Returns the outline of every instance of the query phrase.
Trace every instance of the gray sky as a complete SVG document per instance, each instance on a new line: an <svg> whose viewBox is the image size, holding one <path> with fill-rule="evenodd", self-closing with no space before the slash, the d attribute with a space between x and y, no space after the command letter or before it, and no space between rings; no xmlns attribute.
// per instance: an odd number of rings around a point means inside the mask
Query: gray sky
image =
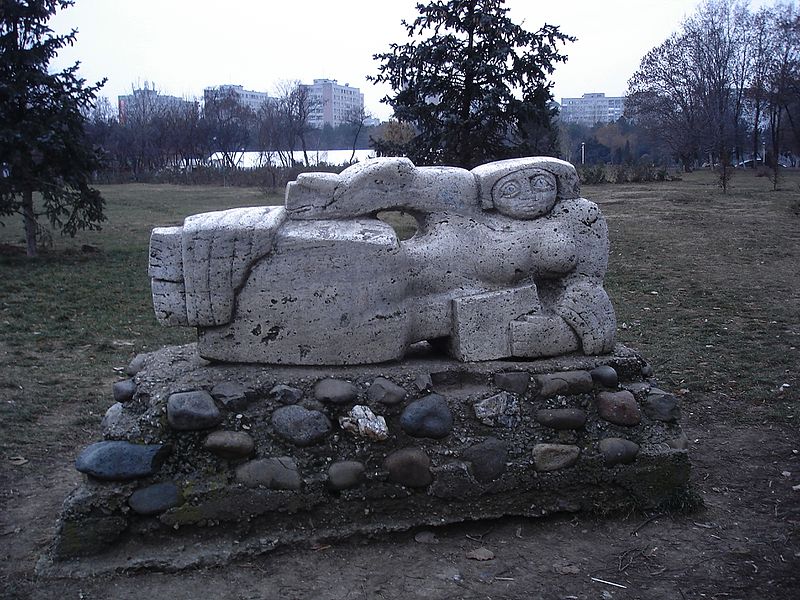
<svg viewBox="0 0 800 600"><path fill-rule="evenodd" d="M60 68L80 59L81 75L91 82L108 77L101 94L113 100L147 81L162 93L198 98L206 86L234 83L253 90L273 92L277 82L298 79L308 84L315 78L328 78L360 88L365 95L366 108L381 118L388 118L391 110L378 102L389 89L368 83L365 77L378 71L372 55L387 50L391 42L405 43L406 37L400 21L415 18L414 0L77 0L75 6L57 15L50 23L55 32L64 32L75 26L79 31L75 46L63 50L53 65ZM511 18L534 30L546 22L560 26L562 31L579 39L564 49L570 60L559 66L552 77L555 100L591 92L622 95L643 54L664 40L697 5L697 0L507 0ZM754 7L768 2L754 0Z"/></svg>

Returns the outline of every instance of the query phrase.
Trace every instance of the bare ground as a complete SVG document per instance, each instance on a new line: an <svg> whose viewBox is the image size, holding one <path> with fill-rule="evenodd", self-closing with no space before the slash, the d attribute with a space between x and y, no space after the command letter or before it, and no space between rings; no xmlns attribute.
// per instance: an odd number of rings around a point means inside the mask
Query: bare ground
<svg viewBox="0 0 800 600"><path fill-rule="evenodd" d="M693 179L667 188L591 187L584 195L603 203L614 245L608 284L619 314L621 341L642 351L651 360L664 387L683 396L683 426L691 441L692 483L706 505L690 513L635 513L609 516L573 515L534 519L509 518L397 534L279 550L246 563L178 573L121 573L77 581L36 578L33 565L52 537L61 502L80 479L71 464L79 448L98 438L96 420L84 420L85 403L67 399L32 419L33 442L5 445L0 473L0 596L7 598L267 598L374 599L379 598L480 599L783 599L800 598L800 487L800 436L798 430L798 258L797 187L779 197L744 189L737 198L720 198L706 179ZM482 546L492 551L493 560L470 560L467 553ZM43 351L31 360L48 361Z"/></svg>

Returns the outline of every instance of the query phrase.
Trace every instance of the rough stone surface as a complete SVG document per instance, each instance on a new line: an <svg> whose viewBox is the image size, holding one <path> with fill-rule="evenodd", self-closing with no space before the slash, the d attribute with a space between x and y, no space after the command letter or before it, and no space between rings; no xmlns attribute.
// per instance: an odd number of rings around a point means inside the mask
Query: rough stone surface
<svg viewBox="0 0 800 600"><path fill-rule="evenodd" d="M342 490L356 487L365 481L365 468L364 464L358 461L338 461L331 464L328 470L328 485L335 490Z"/></svg>
<svg viewBox="0 0 800 600"><path fill-rule="evenodd" d="M520 409L519 402L515 396L507 392L501 392L479 401L474 404L474 410L476 418L483 423L490 426L514 427L519 423L520 417Z"/></svg>
<svg viewBox="0 0 800 600"><path fill-rule="evenodd" d="M336 379L328 378L317 382L314 387L314 395L317 400L325 402L330 402L334 404L346 404L354 401L358 395L358 388L350 382Z"/></svg>
<svg viewBox="0 0 800 600"><path fill-rule="evenodd" d="M520 395L525 393L529 387L530 379L530 375L526 372L515 371L517 372L503 372L494 374L494 382L497 387L505 391Z"/></svg>
<svg viewBox="0 0 800 600"><path fill-rule="evenodd" d="M553 471L571 467L577 462L580 455L580 448L574 445L556 444L536 444L533 449L533 458L536 471Z"/></svg>
<svg viewBox="0 0 800 600"><path fill-rule="evenodd" d="M344 430L349 432L374 441L385 441L389 436L389 431L384 417L375 415L369 407L362 405L355 405L348 414L339 418L340 427Z"/></svg>
<svg viewBox="0 0 800 600"><path fill-rule="evenodd" d="M638 425L641 421L641 412L633 394L626 390L616 392L601 392L597 395L596 402L599 415L605 420L618 425L629 426L633 426Z"/></svg>
<svg viewBox="0 0 800 600"><path fill-rule="evenodd" d="M170 448L162 444L135 444L124 441L105 441L92 444L84 449L77 458L75 463L76 469L97 479L113 481L122 481L145 477L156 473L170 452Z"/></svg>
<svg viewBox="0 0 800 600"><path fill-rule="evenodd" d="M180 503L180 495L179 490L174 482L164 482L155 484L136 490L131 496L128 501L131 508L135 513L142 515L156 515L176 506Z"/></svg>
<svg viewBox="0 0 800 600"><path fill-rule="evenodd" d="M541 409L536 411L535 418L537 422L547 427L558 430L575 430L584 428L587 418L586 411L579 409L563 408L565 409Z"/></svg>
<svg viewBox="0 0 800 600"><path fill-rule="evenodd" d="M427 437L437 439L445 437L451 432L453 425L453 416L446 400L443 396L436 394L430 394L422 399L412 402L403 410L400 420L400 425L404 432L415 437Z"/></svg>
<svg viewBox="0 0 800 600"><path fill-rule="evenodd" d="M496 438L487 438L486 440L470 447L463 452L462 457L464 460L471 464L471 470L476 480L482 482L486 482L494 480L505 472L508 459L509 458L507 444Z"/></svg>
<svg viewBox="0 0 800 600"><path fill-rule="evenodd" d="M639 445L632 441L622 438L605 438L599 441L599 447L604 461L607 466L612 466L618 464L629 464L636 460L639 450Z"/></svg>
<svg viewBox="0 0 800 600"><path fill-rule="evenodd" d="M680 402L678 398L669 394L658 394L650 393L643 404L643 411L649 418L664 422L677 422L680 418Z"/></svg>
<svg viewBox="0 0 800 600"><path fill-rule="evenodd" d="M269 392L270 397L286 405L298 403L303 397L303 393L301 389L281 384L273 386Z"/></svg>
<svg viewBox="0 0 800 600"><path fill-rule="evenodd" d="M539 388L539 396L544 399L550 398L559 395L585 393L593 390L593 382L591 374L586 371L567 371L559 373L541 375L536 377Z"/></svg>
<svg viewBox="0 0 800 600"><path fill-rule="evenodd" d="M272 414L271 423L277 433L283 438L299 446L309 446L323 439L331 429L331 423L327 416L321 412L306 409L297 405L291 405L278 408Z"/></svg>
<svg viewBox="0 0 800 600"><path fill-rule="evenodd" d="M273 489L296 490L301 488L302 482L294 459L290 457L275 457L250 461L238 467L235 474L236 481L248 487L255 487L262 486Z"/></svg>
<svg viewBox="0 0 800 600"><path fill-rule="evenodd" d="M126 436L139 437L140 433L137 416L125 410L123 403L115 402L106 412L101 422L101 432L106 439L116 439L125 438Z"/></svg>
<svg viewBox="0 0 800 600"><path fill-rule="evenodd" d="M618 375L615 369L608 365L602 365L597 367L590 372L593 380L603 386L609 388L616 388L619 381Z"/></svg>
<svg viewBox="0 0 800 600"><path fill-rule="evenodd" d="M131 379L126 379L126 380L115 382L112 387L113 395L115 402L124 403L131 401L136 390L135 380Z"/></svg>
<svg viewBox="0 0 800 600"><path fill-rule="evenodd" d="M418 391L431 391L433 384L430 374L426 372L417 374L414 380L414 385Z"/></svg>
<svg viewBox="0 0 800 600"><path fill-rule="evenodd" d="M422 450L418 448L405 448L396 451L387 456L384 462L384 468L388 473L390 481L409 487L424 487L430 484L433 479L430 469L431 463L429 456Z"/></svg>
<svg viewBox="0 0 800 600"><path fill-rule="evenodd" d="M249 456L253 453L255 445L252 437L248 434L244 432L230 431L221 430L210 433L206 438L204 442L204 448L216 455L226 459L234 459L243 458Z"/></svg>
<svg viewBox="0 0 800 600"><path fill-rule="evenodd" d="M167 403L167 416L169 424L173 429L184 431L189 430L199 430L211 428L219 424L223 418L212 397L207 391L190 391L171 394Z"/></svg>
<svg viewBox="0 0 800 600"><path fill-rule="evenodd" d="M588 356L612 351L617 320L602 282L608 264L608 230L598 206L580 197L576 170L569 163L541 156L488 163L471 170L448 167L416 167L407 158L379 158L354 165L340 173L304 173L287 186L285 207L243 208L189 216L181 227L156 228L151 235L149 270L157 319L165 324L197 326L200 355L212 360L282 364L331 365L377 363L402 358L414 343L434 339L446 340L450 354L461 361L490 360L514 356L532 358L581 351ZM416 236L400 241L392 228L374 217L383 208L413 213L420 225ZM557 293L538 294L540 283Z"/></svg>
<svg viewBox="0 0 800 600"><path fill-rule="evenodd" d="M248 405L247 390L244 385L236 382L221 382L213 387L210 393L212 397L228 410L233 411L243 410Z"/></svg>
<svg viewBox="0 0 800 600"><path fill-rule="evenodd" d="M367 395L370 402L379 402L388 405L394 405L399 403L404 399L407 394L406 389L383 377L378 377L373 381L368 390Z"/></svg>
<svg viewBox="0 0 800 600"><path fill-rule="evenodd" d="M689 441L687 437L683 432L681 435L675 438L670 439L666 441L667 445L671 448L679 450L684 450L688 449L689 445Z"/></svg>
<svg viewBox="0 0 800 600"><path fill-rule="evenodd" d="M430 492L433 496L444 499L467 499L477 492L475 480L471 477L468 465L460 461L453 461L440 466L432 468L433 476L433 481L429 489Z"/></svg>

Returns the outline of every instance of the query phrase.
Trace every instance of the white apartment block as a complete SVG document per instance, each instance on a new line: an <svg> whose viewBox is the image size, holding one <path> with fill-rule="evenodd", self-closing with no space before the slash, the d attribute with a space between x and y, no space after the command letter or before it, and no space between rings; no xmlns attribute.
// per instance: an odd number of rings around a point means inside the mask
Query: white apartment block
<svg viewBox="0 0 800 600"><path fill-rule="evenodd" d="M265 92L246 90L240 85L231 85L228 84L215 87L207 87L204 91L204 98L206 102L215 96L234 96L239 103L250 108L256 112L270 99L269 95Z"/></svg>
<svg viewBox="0 0 800 600"><path fill-rule="evenodd" d="M146 82L143 88L132 90L132 94L128 95L118 96L118 105L119 123L124 124L130 120L139 120L148 119L157 114L162 114L168 111L188 111L195 107L194 101L168 95L159 94L157 90L150 88Z"/></svg>
<svg viewBox="0 0 800 600"><path fill-rule="evenodd" d="M571 122L591 127L598 123L605 123L614 122L623 116L625 97L608 97L603 93L586 93L580 98L562 98L560 117L563 122Z"/></svg>
<svg viewBox="0 0 800 600"><path fill-rule="evenodd" d="M310 109L309 122L311 126L320 128L327 124L335 127L346 121L355 112L363 111L364 103L364 97L358 88L350 87L348 83L340 86L336 80L324 79L314 79L313 85L303 85L309 92Z"/></svg>

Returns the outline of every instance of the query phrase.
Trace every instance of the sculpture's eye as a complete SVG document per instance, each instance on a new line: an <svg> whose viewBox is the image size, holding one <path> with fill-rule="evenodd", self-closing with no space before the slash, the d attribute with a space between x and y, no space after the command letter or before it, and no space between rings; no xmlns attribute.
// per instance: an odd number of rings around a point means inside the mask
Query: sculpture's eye
<svg viewBox="0 0 800 600"><path fill-rule="evenodd" d="M502 197L509 198L515 197L519 194L521 190L519 184L515 181L509 181L500 186L499 192Z"/></svg>
<svg viewBox="0 0 800 600"><path fill-rule="evenodd" d="M553 182L551 178L544 175L538 175L530 178L530 182L531 188L534 192L550 192L554 190Z"/></svg>

